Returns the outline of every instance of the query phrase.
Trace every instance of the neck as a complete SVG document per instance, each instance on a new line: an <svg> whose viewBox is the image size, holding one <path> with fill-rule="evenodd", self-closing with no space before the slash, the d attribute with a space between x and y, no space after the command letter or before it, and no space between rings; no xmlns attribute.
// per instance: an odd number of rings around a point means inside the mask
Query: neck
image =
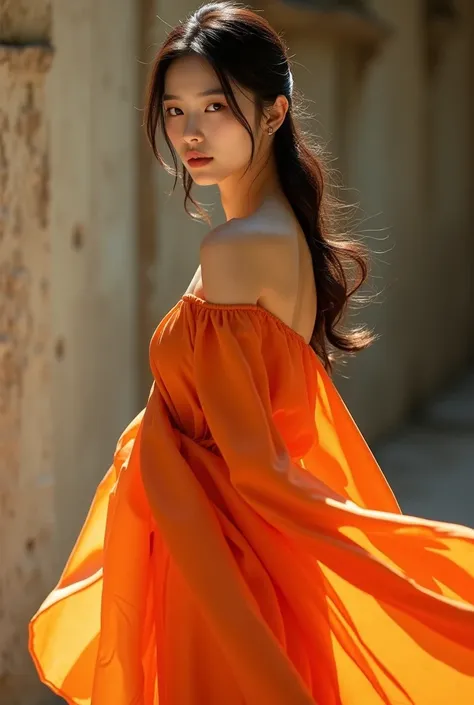
<svg viewBox="0 0 474 705"><path fill-rule="evenodd" d="M245 173L245 167L241 172L233 174L219 184L221 202L227 220L235 218L245 218L253 213L266 201L275 197L282 197L282 192L273 155L272 153L265 161L261 158L256 158L250 169Z"/></svg>

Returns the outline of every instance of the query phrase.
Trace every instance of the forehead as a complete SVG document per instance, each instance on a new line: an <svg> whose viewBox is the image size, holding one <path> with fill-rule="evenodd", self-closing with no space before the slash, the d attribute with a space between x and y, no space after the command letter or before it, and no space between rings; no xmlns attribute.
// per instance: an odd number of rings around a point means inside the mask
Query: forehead
<svg viewBox="0 0 474 705"><path fill-rule="evenodd" d="M165 89L167 93L186 93L193 94L208 88L214 87L219 87L220 83L217 76L209 62L202 57L194 56L185 56L174 60L171 64L167 71L165 79Z"/></svg>
<svg viewBox="0 0 474 705"><path fill-rule="evenodd" d="M205 58L195 55L189 55L174 60L166 71L164 90L165 101L167 95L176 96L180 98L193 98L222 91L219 79L212 66ZM254 99L252 93L230 77L230 84L235 99L242 109L249 103L254 104Z"/></svg>

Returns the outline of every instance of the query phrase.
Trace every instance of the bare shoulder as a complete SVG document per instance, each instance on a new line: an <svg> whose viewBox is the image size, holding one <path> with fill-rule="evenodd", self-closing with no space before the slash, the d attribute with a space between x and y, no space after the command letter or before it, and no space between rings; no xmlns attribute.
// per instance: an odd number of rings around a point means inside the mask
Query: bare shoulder
<svg viewBox="0 0 474 705"><path fill-rule="evenodd" d="M250 219L234 221L232 220L212 230L202 241L200 250L201 276L206 300L216 303L248 303L255 304L274 284L273 278L278 269L288 263L288 257L294 249L294 233L280 229L276 231Z"/></svg>

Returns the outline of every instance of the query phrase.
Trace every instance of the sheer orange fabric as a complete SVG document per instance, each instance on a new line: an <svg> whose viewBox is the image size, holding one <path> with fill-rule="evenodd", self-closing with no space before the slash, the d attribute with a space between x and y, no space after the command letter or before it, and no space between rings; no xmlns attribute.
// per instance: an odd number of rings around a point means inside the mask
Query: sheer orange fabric
<svg viewBox="0 0 474 705"><path fill-rule="evenodd" d="M70 703L81 705L337 705L466 705L474 703L474 530L402 515L386 480L317 356L298 334L260 306L212 304L186 294L159 324L149 347L154 381L147 407L120 436L112 467L98 488L90 512L59 583L30 622L30 649L41 679Z"/></svg>

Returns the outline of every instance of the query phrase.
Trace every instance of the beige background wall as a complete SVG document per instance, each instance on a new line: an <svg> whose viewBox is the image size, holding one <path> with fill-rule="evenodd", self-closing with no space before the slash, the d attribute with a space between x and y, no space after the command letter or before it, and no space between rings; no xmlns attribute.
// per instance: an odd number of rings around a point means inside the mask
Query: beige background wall
<svg viewBox="0 0 474 705"><path fill-rule="evenodd" d="M368 228L383 228L389 240L376 242L376 249L388 253L374 259L378 264L373 272L383 278L373 283L384 292L378 304L365 317L375 323L382 336L379 342L351 365L349 381L340 386L364 430L372 439L391 429L418 403L461 371L472 354L472 264L474 260L472 233L472 131L473 69L468 54L472 39L472 17L469 3L458 2L459 19L435 45L439 49L436 64L429 66L427 46L430 30L425 20L422 2L379 0L373 4L395 30L377 57L367 66L359 90L357 128L350 143L348 183L358 189L363 210L370 218Z"/></svg>
<svg viewBox="0 0 474 705"><path fill-rule="evenodd" d="M424 132L423 115L425 95L424 77L423 2L415 0L394 3L387 0L379 0L372 5L391 28L391 32L371 61L366 63L358 81L356 98L348 122L351 138L347 140L347 182L359 196L363 222L361 229L367 231L367 242L373 253L372 282L369 290L381 292L376 304L363 312L363 317L381 336L378 343L352 363L348 371L349 379L340 384L345 396L364 431L373 438L387 431L400 421L418 396L418 370L427 349L419 332L426 306L426 226L426 187L424 181Z"/></svg>
<svg viewBox="0 0 474 705"><path fill-rule="evenodd" d="M150 380L147 364L149 337L162 316L183 293L198 264L199 241L207 229L185 216L181 188L169 198L172 179L154 164L141 129L144 82L155 47L169 27L198 5L191 0L76 0L30 3L24 2L1 4L0 27L0 486L0 702L10 705L35 705L46 702L46 691L39 687L26 652L26 622L55 581L79 529L96 486L109 464L119 432L146 401ZM298 10L262 1L256 7L271 7L274 25L286 31L297 87L305 92L313 119L310 126L332 152L348 190L343 197L360 203L361 232L374 253L372 289L382 291L376 304L362 311L360 318L375 326L381 340L349 364L337 383L369 442L395 428L415 406L457 375L474 355L472 199L474 171L473 124L474 9L470 0L458 0L459 21L438 26L437 39L425 19L422 0L372 0L375 19L311 14L310 20ZM216 189L199 189L195 196L213 207L213 223L223 220Z"/></svg>
<svg viewBox="0 0 474 705"><path fill-rule="evenodd" d="M101 472L108 467L119 429L127 424L137 406L136 313L137 146L138 142L136 13L134 0L71 1L54 4L53 36L55 56L49 84L49 101L52 178L51 220L53 303L53 382L56 517L59 526L57 564L62 565Z"/></svg>

